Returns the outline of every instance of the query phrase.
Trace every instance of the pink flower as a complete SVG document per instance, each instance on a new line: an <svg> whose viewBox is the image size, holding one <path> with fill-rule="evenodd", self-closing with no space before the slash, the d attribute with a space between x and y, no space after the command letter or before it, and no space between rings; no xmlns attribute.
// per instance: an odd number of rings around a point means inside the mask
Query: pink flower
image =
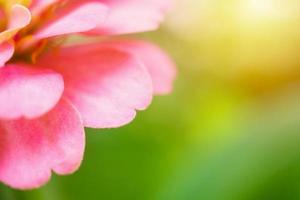
<svg viewBox="0 0 300 200"><path fill-rule="evenodd" d="M150 104L153 94L166 94L171 91L176 72L175 68L171 60L156 46L147 42L130 40L114 40L70 46L61 46L63 40L70 34L96 35L100 36L122 34L152 30L156 29L161 21L169 5L168 0L31 0L0 1L0 146L1 150L0 159L0 181L14 188L25 189L37 188L46 183L50 178L52 170L60 175L69 174L78 169L82 160L85 144L84 127L101 128L119 127L132 121L136 114L136 110L143 110ZM14 4L19 1L23 4Z"/></svg>

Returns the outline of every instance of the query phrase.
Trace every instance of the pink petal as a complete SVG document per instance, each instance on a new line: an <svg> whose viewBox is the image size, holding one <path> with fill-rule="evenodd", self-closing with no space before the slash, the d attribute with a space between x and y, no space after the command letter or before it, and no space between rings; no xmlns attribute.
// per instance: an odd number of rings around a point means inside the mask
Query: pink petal
<svg viewBox="0 0 300 200"><path fill-rule="evenodd" d="M166 9L170 4L170 0L120 0L97 0L107 5L110 10L108 17L106 20L105 24L101 24L95 29L90 33L95 34L121 34L139 32L154 30L158 28L159 24L163 21Z"/></svg>
<svg viewBox="0 0 300 200"><path fill-rule="evenodd" d="M65 84L65 96L72 102L82 115L85 126L97 128L117 127L128 123L136 116L136 109L139 110L145 109L150 103L152 98L152 83L149 74L134 57L129 54L116 49L102 46L96 43L96 44L78 46L65 48L55 53L46 56L40 60L41 64L52 68L60 73L64 76Z"/></svg>
<svg viewBox="0 0 300 200"><path fill-rule="evenodd" d="M11 29L18 29L22 28L26 26L30 23L31 19L31 14L29 10L24 6L16 4L12 8L12 10L8 26L10 30Z"/></svg>
<svg viewBox="0 0 300 200"><path fill-rule="evenodd" d="M99 24L103 22L106 16L107 12L107 8L103 4L98 2L93 1L91 2L81 2L66 6L61 10L57 13L57 17L56 17L44 25L38 32L33 35L39 39L51 37L60 35L85 32L94 29Z"/></svg>
<svg viewBox="0 0 300 200"><path fill-rule="evenodd" d="M0 8L0 19L2 23L3 21L1 20L5 20L6 16L5 12L3 8Z"/></svg>
<svg viewBox="0 0 300 200"><path fill-rule="evenodd" d="M64 88L63 81L62 77L58 74L54 72L47 70L40 70L34 69L29 66L22 64L16 65L8 65L0 70L0 118L9 119L13 119L17 118L22 117L32 118L40 116L44 114L54 107L61 97Z"/></svg>
<svg viewBox="0 0 300 200"><path fill-rule="evenodd" d="M0 68L4 66L7 61L13 56L14 52L14 46L10 43L6 42L1 44L0 45Z"/></svg>
<svg viewBox="0 0 300 200"><path fill-rule="evenodd" d="M84 148L84 130L78 113L70 104L65 101L61 101L52 111L42 117L32 120L22 119L11 121L0 121L0 144L1 148L0 161L0 181L14 188L23 189L29 189L36 188L46 183L50 178L52 170L59 174L69 174L75 171L80 165L82 159Z"/></svg>
<svg viewBox="0 0 300 200"><path fill-rule="evenodd" d="M157 46L148 42L140 41L115 41L106 43L110 46L114 46L121 49L129 52L137 56L141 61L147 68L151 76L153 83L154 94L161 95L168 94L172 91L173 87L173 83L176 77L177 71L174 62L170 59L168 55Z"/></svg>

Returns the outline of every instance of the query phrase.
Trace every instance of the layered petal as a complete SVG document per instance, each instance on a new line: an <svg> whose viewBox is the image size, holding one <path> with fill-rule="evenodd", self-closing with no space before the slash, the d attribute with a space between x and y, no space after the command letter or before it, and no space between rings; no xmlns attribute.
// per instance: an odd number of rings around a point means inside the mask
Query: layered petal
<svg viewBox="0 0 300 200"><path fill-rule="evenodd" d="M21 64L16 65L8 65L0 70L0 118L5 119L13 119L22 117L31 118L40 116L44 114L54 107L61 97L64 89L63 79L62 79L61 75L49 70L40 70L34 69L27 65Z"/></svg>
<svg viewBox="0 0 300 200"><path fill-rule="evenodd" d="M176 77L177 71L174 63L169 57L166 53L157 46L151 43L143 41L123 40L112 41L106 42L107 45L116 47L122 50L127 51L135 55L147 68L152 78L153 84L154 93L158 95L162 95L167 94L171 92L173 87L173 83Z"/></svg>
<svg viewBox="0 0 300 200"><path fill-rule="evenodd" d="M0 68L4 66L7 61L13 56L14 52L14 48L13 44L6 42L1 44L0 45Z"/></svg>
<svg viewBox="0 0 300 200"><path fill-rule="evenodd" d="M97 128L118 127L130 122L135 116L137 110L145 109L150 103L152 98L152 85L151 78L143 65L132 55L114 48L101 45L101 42L96 44L84 45L64 48L57 52L46 55L39 60L40 65L50 67L63 75L65 82L65 91L64 95L72 102L82 115L85 126Z"/></svg>
<svg viewBox="0 0 300 200"><path fill-rule="evenodd" d="M67 102L62 100L52 111L42 117L32 120L22 119L10 121L0 121L0 181L12 187L22 189L29 189L36 188L46 183L50 178L52 170L59 174L68 174L74 172L80 165L82 159L84 148L84 130L78 112Z"/></svg>
<svg viewBox="0 0 300 200"><path fill-rule="evenodd" d="M31 14L29 10L24 6L16 4L16 5L13 6L10 14L9 19L8 29L0 33L0 43L2 43L10 39L17 34L19 30L23 28L29 24L31 20Z"/></svg>
<svg viewBox="0 0 300 200"><path fill-rule="evenodd" d="M165 12L170 5L170 0L164 0L160 1L158 0L98 0L106 5L110 10L107 18L104 24L100 24L97 28L89 33L96 34L122 34L147 31L157 29L159 25L164 19Z"/></svg>
<svg viewBox="0 0 300 200"><path fill-rule="evenodd" d="M39 39L68 34L85 32L93 29L103 22L107 14L107 7L100 2L92 1L75 1L66 5L62 8L58 10L58 13L56 13L56 16L46 23L42 28L38 30L38 32L34 34L34 37Z"/></svg>

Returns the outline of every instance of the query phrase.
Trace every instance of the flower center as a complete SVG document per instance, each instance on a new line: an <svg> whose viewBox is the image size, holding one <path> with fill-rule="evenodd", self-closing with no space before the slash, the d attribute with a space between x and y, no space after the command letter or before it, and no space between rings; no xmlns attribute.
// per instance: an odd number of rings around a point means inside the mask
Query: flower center
<svg viewBox="0 0 300 200"><path fill-rule="evenodd" d="M38 15L40 16L32 16L30 24L18 31L14 36L10 38L9 42L14 43L15 49L14 55L9 62L14 62L18 61L34 63L39 56L48 49L56 47L61 44L61 38L59 41L56 39L51 39L51 41L48 39L43 39L39 40L33 36L34 32L41 26L43 22L52 16L55 10L55 5L53 5L53 8L51 7L47 9L43 12ZM2 13L5 15L2 19L0 14L0 33L7 28L9 16L6 11ZM31 2L28 0L24 0L6 1L0 0L0 5L2 5L3 10L9 5L16 2L25 4L29 4Z"/></svg>
<svg viewBox="0 0 300 200"><path fill-rule="evenodd" d="M4 30L6 26L6 18L5 13L3 9L2 10L0 6L0 32L4 31Z"/></svg>
<svg viewBox="0 0 300 200"><path fill-rule="evenodd" d="M0 0L0 6L5 10L9 12L11 7L16 4L20 4L25 6L29 6L29 5L31 2L31 0Z"/></svg>

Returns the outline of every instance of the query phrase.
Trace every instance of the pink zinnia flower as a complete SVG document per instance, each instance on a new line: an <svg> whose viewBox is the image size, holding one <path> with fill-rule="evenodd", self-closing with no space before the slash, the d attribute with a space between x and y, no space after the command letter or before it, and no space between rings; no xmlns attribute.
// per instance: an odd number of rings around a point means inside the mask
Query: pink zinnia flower
<svg viewBox="0 0 300 200"><path fill-rule="evenodd" d="M0 159L0 181L12 187L22 189L36 188L46 183L50 178L52 170L59 174L69 174L78 169L82 160L85 144L84 127L101 128L119 127L130 122L136 116L136 110L143 110L150 104L153 94L165 94L170 92L176 71L172 62L158 47L147 42L127 40L115 40L70 46L62 46L62 39L71 34L97 35L101 36L132 33L156 29L169 5L168 0L22 0L0 0L0 146L1 150Z"/></svg>

